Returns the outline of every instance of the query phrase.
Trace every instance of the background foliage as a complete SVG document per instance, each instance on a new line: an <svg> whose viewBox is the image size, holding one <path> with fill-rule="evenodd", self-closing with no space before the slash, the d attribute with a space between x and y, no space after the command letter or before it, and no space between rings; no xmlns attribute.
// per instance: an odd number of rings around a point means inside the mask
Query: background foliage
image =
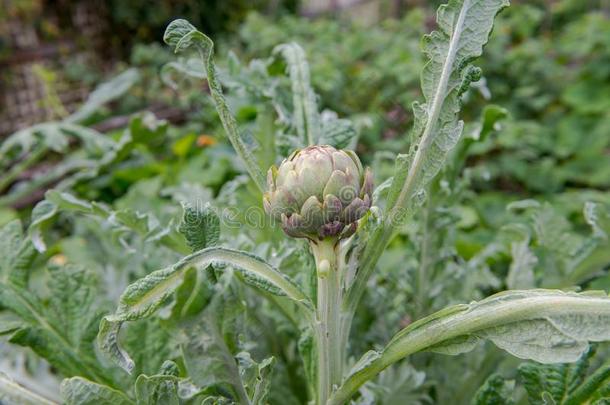
<svg viewBox="0 0 610 405"><path fill-rule="evenodd" d="M159 398L189 403L208 398L219 401L251 394L270 381L269 403L306 403L306 391L293 314L278 312L273 300L262 300L225 273L209 267L206 280L190 273L163 315L129 325L123 339L138 368L131 377L99 359L93 344L101 316L111 311L127 284L203 246L226 244L261 255L308 289L314 276L298 270L312 265L305 245L287 245L278 231L244 209L261 206L221 128L196 62L175 58L166 47L154 42L134 44L127 61L119 64L109 86L99 88L78 111L58 121L38 125L6 138L0 146L0 225L0 332L3 338L1 371L46 398L81 404L83 391L115 403L168 403ZM390 339L400 328L447 305L472 301L505 289L546 288L610 290L610 10L608 2L563 0L555 2L517 2L499 16L491 39L480 62L484 77L468 89L462 115L466 122L465 139L433 186L423 211L395 237L377 268L352 331L353 357ZM411 102L420 99L420 36L432 28L433 8L407 8L401 19L388 19L369 27L344 19L320 18L311 20L289 15L273 18L253 13L216 47L221 78L229 103L261 162L270 166L289 150L294 132L287 64L274 50L278 44L296 41L306 50L313 87L326 122L358 135L349 142L380 180L392 175L395 155L408 149L412 121ZM489 343L457 358L421 353L382 373L377 381L362 387L358 403L478 403L561 403L594 375L608 373L609 346L600 344L574 365L543 366L506 355ZM111 8L113 17L139 40L158 39L165 19L136 2L118 2ZM155 103L172 104L186 113L184 121L172 124L143 111ZM198 27L236 26L232 16L216 18L184 6ZM124 127L101 134L94 125L117 116L135 113ZM205 215L213 208L235 214L246 226L234 227ZM217 240L200 239L188 225L219 227ZM589 401L602 404L610 395L607 376ZM191 72L191 80L175 72Z"/></svg>

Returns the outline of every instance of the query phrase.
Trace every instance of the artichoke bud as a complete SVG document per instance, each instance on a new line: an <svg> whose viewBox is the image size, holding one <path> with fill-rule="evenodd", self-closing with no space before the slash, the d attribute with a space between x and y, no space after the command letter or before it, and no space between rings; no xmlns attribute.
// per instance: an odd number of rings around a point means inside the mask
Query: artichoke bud
<svg viewBox="0 0 610 405"><path fill-rule="evenodd" d="M285 233L292 237L322 240L329 237L343 238L352 235L357 227L357 221L370 209L373 189L372 174L368 168L364 169L358 157L353 151L339 150L327 145L315 145L294 152L280 164L279 169L272 165L267 174L267 190L263 199L265 211L280 222Z"/></svg>

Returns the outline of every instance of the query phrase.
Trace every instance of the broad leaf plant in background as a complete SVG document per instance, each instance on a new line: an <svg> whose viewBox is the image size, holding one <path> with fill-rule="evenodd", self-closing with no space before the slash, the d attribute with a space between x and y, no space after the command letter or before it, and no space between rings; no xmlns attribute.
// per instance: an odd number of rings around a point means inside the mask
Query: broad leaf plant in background
<svg viewBox="0 0 610 405"><path fill-rule="evenodd" d="M590 342L610 341L610 299L604 291L575 292L556 289L533 289L531 266L538 260L529 249L530 238L550 239L552 231L566 234L563 246L547 246L568 278L588 273L584 258L607 240L608 213L593 201L585 206L585 217L594 232L590 239L576 240L560 225L546 229L544 225L559 223L550 207L523 200L510 209L531 214L533 225L520 224L508 230L513 259L506 284L513 289L486 297L462 297L467 303L447 306L429 315L431 290L454 288L447 279L432 279L434 239L451 238L444 233L423 237L420 270L413 281L416 311L422 318L411 322L382 345L357 353L362 346L353 330L382 256L420 214L427 229L443 218L437 208L446 204L443 193L457 199L468 183L459 176L469 147L490 132L506 113L500 107L486 107L480 126L464 140L465 125L459 118L461 98L482 73L470 62L481 55L498 13L509 4L507 0L452 0L437 11L438 30L424 37L422 44L427 61L420 76L424 102L412 104L415 120L408 152L393 159L394 174L373 187L373 174L352 150L357 134L351 122L319 110L303 49L294 42L278 46L268 61L254 61L245 69L234 59L228 73L216 71L212 41L185 20L176 20L167 27L164 40L177 53L190 55L165 65L161 77L174 88L180 80L207 80L212 99L229 140L250 178L236 177L215 199L176 188L165 192L184 197L182 223L164 225L172 215L157 207L147 214L80 199L65 190L104 171L105 165L119 164L143 137L157 137L163 124L139 116L116 144L94 146L95 134L84 132L87 153L98 153L83 178L72 177L68 185L49 191L32 212L32 221L25 234L17 220L1 229L0 304L4 307L1 332L17 345L30 347L67 378L61 384L62 401L69 404L133 404L230 403L250 404L311 402L317 404L429 402L418 390L425 388L416 370L406 370L406 377L391 374L395 363L420 351L456 355L474 350L484 339L520 359L534 360L518 367L532 403L590 404L610 397L608 362L586 377L589 359L595 354ZM137 257L106 257L107 267L131 268L130 283L118 298L118 308L109 314L109 301L98 299L99 280L87 267L93 260L74 239L64 244L81 263L66 263L62 256L52 256L45 277L31 278L27 270L46 252L52 224L60 224L65 213L88 219L77 223L78 233L96 235L101 256L117 241ZM240 96L264 98L268 106L261 106L262 128L275 114L283 129L267 124L272 135L257 139L239 126L223 92L223 87L242 90ZM494 374L476 392L474 403L510 403L510 382ZM20 403L53 403L2 375L0 387L1 398ZM21 134L13 143L24 149L39 130L61 134L77 132L78 121L88 114L89 106L68 120ZM278 63L286 65L290 86L289 99L264 71ZM467 268L479 268L500 242L466 263ZM225 210L237 200L262 209L239 213ZM403 378L413 387L412 392L392 392L392 383ZM561 256L561 249L576 246L581 254ZM254 214L260 222L254 228L244 225ZM12 143L5 143L0 151L15 153ZM110 280L101 283L127 285L126 280ZM197 204L202 196L213 204Z"/></svg>

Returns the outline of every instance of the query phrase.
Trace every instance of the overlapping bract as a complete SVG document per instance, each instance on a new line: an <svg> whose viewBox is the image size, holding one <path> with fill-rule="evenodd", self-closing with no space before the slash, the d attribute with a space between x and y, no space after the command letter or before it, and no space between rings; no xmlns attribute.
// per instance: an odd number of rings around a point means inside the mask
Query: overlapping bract
<svg viewBox="0 0 610 405"><path fill-rule="evenodd" d="M341 238L349 236L356 230L357 222L370 208L373 185L372 174L368 168L364 169L358 157L353 151L339 150L327 145L315 145L294 152L277 167L273 166L269 169L267 177L267 191L264 196L264 205L266 212L276 219L281 221L282 228L289 236L314 240L335 237Z"/></svg>

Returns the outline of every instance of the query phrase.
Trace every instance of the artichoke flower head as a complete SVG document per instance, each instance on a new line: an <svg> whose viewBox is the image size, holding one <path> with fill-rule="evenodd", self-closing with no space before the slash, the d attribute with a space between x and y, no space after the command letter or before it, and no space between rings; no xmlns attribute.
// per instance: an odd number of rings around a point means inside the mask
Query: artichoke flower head
<svg viewBox="0 0 610 405"><path fill-rule="evenodd" d="M327 145L314 145L294 152L277 167L273 166L269 169L267 176L267 190L263 198L265 211L275 219L281 222L281 226L287 235L298 238L307 238L311 240L323 240L327 238L344 238L354 233L357 227L357 222L370 208L373 188L372 173L368 168L364 169L358 157L353 151L336 149Z"/></svg>

